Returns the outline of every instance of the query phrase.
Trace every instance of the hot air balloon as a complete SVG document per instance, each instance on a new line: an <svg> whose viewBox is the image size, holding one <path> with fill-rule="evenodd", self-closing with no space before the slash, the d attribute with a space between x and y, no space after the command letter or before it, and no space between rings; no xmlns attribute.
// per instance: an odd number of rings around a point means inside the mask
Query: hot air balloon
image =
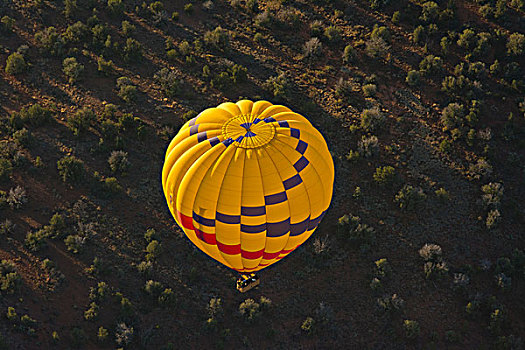
<svg viewBox="0 0 525 350"><path fill-rule="evenodd" d="M274 105L266 101L242 100L236 103L229 102L205 110L184 125L168 146L162 173L162 184L168 206L177 223L196 246L211 257L230 268L242 273L254 273L281 260L309 238L319 224L331 201L334 177L334 165L325 140L306 118L281 105Z"/></svg>

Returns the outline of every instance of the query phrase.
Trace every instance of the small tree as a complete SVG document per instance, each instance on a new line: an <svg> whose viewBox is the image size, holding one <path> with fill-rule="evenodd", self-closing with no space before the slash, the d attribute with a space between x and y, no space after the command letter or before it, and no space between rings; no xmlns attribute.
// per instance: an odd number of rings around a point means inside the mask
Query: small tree
<svg viewBox="0 0 525 350"><path fill-rule="evenodd" d="M75 57L70 57L63 60L63 72L66 76L67 77L70 84L72 84L76 82L80 76L84 69L83 65L78 63Z"/></svg>
<svg viewBox="0 0 525 350"><path fill-rule="evenodd" d="M207 31L204 35L204 43L208 46L215 49L222 51L226 51L229 47L229 35L227 31L218 26L212 31Z"/></svg>
<svg viewBox="0 0 525 350"><path fill-rule="evenodd" d="M400 208L406 210L412 210L417 209L418 205L426 198L426 196L422 189L418 187L415 188L409 185L404 185L402 189L396 194L394 201L398 203Z"/></svg>
<svg viewBox="0 0 525 350"><path fill-rule="evenodd" d="M163 68L157 72L154 77L155 81L160 85L162 90L166 96L172 98L176 96L180 89L180 81L174 71L167 68Z"/></svg>
<svg viewBox="0 0 525 350"><path fill-rule="evenodd" d="M419 85L420 81L420 75L419 71L415 70L410 70L407 75L407 76L405 80L409 86L415 86Z"/></svg>
<svg viewBox="0 0 525 350"><path fill-rule="evenodd" d="M130 164L128 158L128 153L123 151L113 151L108 159L108 162L112 172L117 173L123 173L129 168Z"/></svg>
<svg viewBox="0 0 525 350"><path fill-rule="evenodd" d="M129 62L134 62L138 61L142 58L143 54L143 52L142 45L136 40L132 38L127 38L126 43L123 49L124 59Z"/></svg>
<svg viewBox="0 0 525 350"><path fill-rule="evenodd" d="M373 175L374 180L378 183L382 185L385 185L390 184L394 181L395 177L395 169L391 166L385 166L381 167L378 167Z"/></svg>
<svg viewBox="0 0 525 350"><path fill-rule="evenodd" d="M58 161L57 164L58 171L60 176L64 182L76 182L80 180L83 176L84 172L84 166L82 161L74 156L65 156Z"/></svg>
<svg viewBox="0 0 525 350"><path fill-rule="evenodd" d="M303 49L303 54L305 59L311 59L320 55L322 51L322 44L318 38L317 37L313 37L304 44Z"/></svg>
<svg viewBox="0 0 525 350"><path fill-rule="evenodd" d="M117 87L119 90L118 95L125 101L129 103L130 103L136 99L137 93L137 88L128 77L121 77L117 79Z"/></svg>
<svg viewBox="0 0 525 350"><path fill-rule="evenodd" d="M517 32L510 35L507 42L507 50L510 55L520 56L524 54L525 52L525 35Z"/></svg>
<svg viewBox="0 0 525 350"><path fill-rule="evenodd" d="M364 130L368 132L372 132L377 130L381 128L384 123L385 119L384 115L380 112L379 108L375 107L374 108L368 109L363 110L361 114L361 126Z"/></svg>
<svg viewBox="0 0 525 350"><path fill-rule="evenodd" d="M27 66L23 55L17 52L15 52L8 56L6 63L5 72L9 74L16 75L22 73L26 70Z"/></svg>
<svg viewBox="0 0 525 350"><path fill-rule="evenodd" d="M249 320L253 320L260 312L260 304L256 302L253 299L249 298L240 304L239 308L239 312L243 315Z"/></svg>
<svg viewBox="0 0 525 350"><path fill-rule="evenodd" d="M124 11L124 2L123 4L122 0L108 0L107 3L107 7L110 12L113 16L119 17L122 16L122 15Z"/></svg>
<svg viewBox="0 0 525 350"><path fill-rule="evenodd" d="M409 339L414 339L419 336L420 332L420 327L418 322L417 321L409 320L404 320L403 327L405 331L405 336Z"/></svg>
<svg viewBox="0 0 525 350"><path fill-rule="evenodd" d="M78 135L83 132L89 129L92 123L95 121L96 117L95 113L91 109L84 107L76 112L75 114L69 116L67 120L67 126L72 130L75 135Z"/></svg>

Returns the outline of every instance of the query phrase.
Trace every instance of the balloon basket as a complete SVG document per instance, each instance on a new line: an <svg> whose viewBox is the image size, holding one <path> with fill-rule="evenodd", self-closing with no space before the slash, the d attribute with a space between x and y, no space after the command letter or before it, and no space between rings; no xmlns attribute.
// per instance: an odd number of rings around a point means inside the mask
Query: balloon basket
<svg viewBox="0 0 525 350"><path fill-rule="evenodd" d="M247 275L243 274L241 276L237 281L237 290L242 293L244 293L256 287L260 284L260 280L258 276L257 275L252 273L252 274Z"/></svg>

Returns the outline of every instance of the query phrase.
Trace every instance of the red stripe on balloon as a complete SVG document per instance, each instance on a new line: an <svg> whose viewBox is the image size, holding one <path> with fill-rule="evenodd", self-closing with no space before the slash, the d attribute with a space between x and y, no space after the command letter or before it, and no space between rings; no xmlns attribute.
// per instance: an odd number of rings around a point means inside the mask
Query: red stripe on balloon
<svg viewBox="0 0 525 350"><path fill-rule="evenodd" d="M212 245L216 245L216 238L215 234L212 234L204 232L198 229L195 229L196 236L201 240L206 243Z"/></svg>
<svg viewBox="0 0 525 350"><path fill-rule="evenodd" d="M194 231L197 237L197 238L206 243L212 245L216 245L217 243L215 234L211 233L207 233L200 230L196 228L195 227L193 223L193 218L189 216L187 216L177 211L178 216L182 226L187 229L192 230Z"/></svg>
<svg viewBox="0 0 525 350"><path fill-rule="evenodd" d="M279 253L282 254L287 254L291 252L297 248L296 246L295 248L288 250L283 250Z"/></svg>
<svg viewBox="0 0 525 350"><path fill-rule="evenodd" d="M181 223L181 224L183 227L184 228L192 230L195 230L195 228L193 224L193 218L185 215L180 212L177 211L177 214Z"/></svg>
<svg viewBox="0 0 525 350"><path fill-rule="evenodd" d="M270 260L275 258L281 254L281 251L273 253L270 253L264 252L263 256L263 260L264 259Z"/></svg>
<svg viewBox="0 0 525 350"><path fill-rule="evenodd" d="M263 256L264 252L264 249L262 249L262 250L254 252L249 251L241 250L241 254L242 258L249 259L257 259Z"/></svg>
<svg viewBox="0 0 525 350"><path fill-rule="evenodd" d="M241 246L240 244L234 245L228 245L217 241L217 246L219 250L223 253L231 255L236 255L241 253Z"/></svg>

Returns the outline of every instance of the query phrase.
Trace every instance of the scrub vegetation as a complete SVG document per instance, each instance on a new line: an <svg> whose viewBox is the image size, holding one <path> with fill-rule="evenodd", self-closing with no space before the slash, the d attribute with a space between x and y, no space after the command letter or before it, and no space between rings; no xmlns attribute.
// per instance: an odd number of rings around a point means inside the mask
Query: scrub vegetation
<svg viewBox="0 0 525 350"><path fill-rule="evenodd" d="M252 348L522 349L525 341L525 239L525 14L524 0L465 0L449 1L385 0L224 0L188 1L114 0L0 0L0 349L215 349ZM284 104L310 120L326 139L335 164L336 175L332 205L312 238L279 263L260 272L261 285L243 295L235 290L236 274L196 250L175 223L167 207L159 178L165 150L181 126L207 107L244 98Z"/></svg>

